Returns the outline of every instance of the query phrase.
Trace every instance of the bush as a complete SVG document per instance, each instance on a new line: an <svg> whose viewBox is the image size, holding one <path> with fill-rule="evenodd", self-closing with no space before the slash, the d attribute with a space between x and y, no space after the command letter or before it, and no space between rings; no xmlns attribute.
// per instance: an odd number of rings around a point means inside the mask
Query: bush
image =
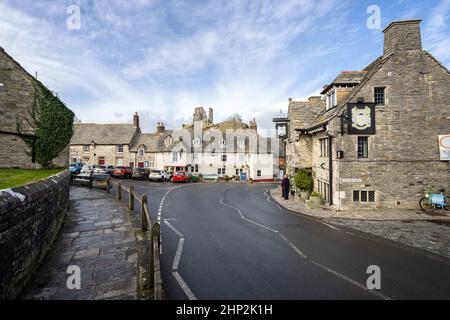
<svg viewBox="0 0 450 320"><path fill-rule="evenodd" d="M320 193L316 192L312 192L311 197L317 198L321 198L322 197Z"/></svg>
<svg viewBox="0 0 450 320"><path fill-rule="evenodd" d="M225 175L223 178L225 182L228 182L232 179L227 175Z"/></svg>
<svg viewBox="0 0 450 320"><path fill-rule="evenodd" d="M311 192L313 189L313 180L311 175L308 171L304 170L300 170L294 177L294 183L297 189L299 189L302 191L307 192Z"/></svg>

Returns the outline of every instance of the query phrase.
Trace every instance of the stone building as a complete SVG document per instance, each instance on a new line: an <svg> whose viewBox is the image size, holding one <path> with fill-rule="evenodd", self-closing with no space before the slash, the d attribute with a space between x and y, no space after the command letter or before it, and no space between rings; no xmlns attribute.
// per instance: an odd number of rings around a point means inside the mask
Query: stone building
<svg viewBox="0 0 450 320"><path fill-rule="evenodd" d="M311 97L306 101L294 101L290 99L288 108L289 130L289 135L287 140L286 138L286 168L289 175L296 173L300 169L312 169L312 136L304 134L306 129L310 126L318 115L325 107L324 102L320 96L315 97Z"/></svg>
<svg viewBox="0 0 450 320"><path fill-rule="evenodd" d="M136 144L137 139L141 134L139 123L139 117L136 112L133 119L133 124L83 124L85 123L74 124L74 134L70 143L70 162L79 162L96 165L135 166L136 158L130 149Z"/></svg>
<svg viewBox="0 0 450 320"><path fill-rule="evenodd" d="M274 180L274 156L271 149L271 139L261 138L257 132L257 125L255 119L248 124L239 119L233 119L218 123L213 123L213 110L209 108L209 115L204 111L203 106L195 109L192 124L184 125L180 130L167 130L162 122L158 123L155 133L142 133L139 124L139 115L135 113L133 124L75 124L75 132L70 145L71 162L79 162L95 165L103 165L126 166L153 169L163 169L173 172L185 170L193 174L200 174L215 179L222 176L231 176L244 174L254 180Z"/></svg>
<svg viewBox="0 0 450 320"><path fill-rule="evenodd" d="M31 121L30 110L34 100L35 90L33 83L38 81L34 77L27 72L21 65L10 56L0 46L0 167L38 168L40 166L33 161L33 152L25 143L22 138L25 137L34 137L34 129L29 125L29 121ZM57 158L52 161L56 166L66 166L68 157L68 149ZM20 134L17 129L18 121L22 129Z"/></svg>
<svg viewBox="0 0 450 320"><path fill-rule="evenodd" d="M450 134L450 72L429 53L422 49L420 26L421 20L395 21L384 30L384 54L360 72L345 72L323 90L323 99L328 101L322 111L307 128L295 132L294 139L312 139L310 156L315 191L320 192L327 203L339 210L355 208L377 208L381 207L417 209L424 187L429 186L442 186L450 191L450 162L440 160L438 137Z"/></svg>

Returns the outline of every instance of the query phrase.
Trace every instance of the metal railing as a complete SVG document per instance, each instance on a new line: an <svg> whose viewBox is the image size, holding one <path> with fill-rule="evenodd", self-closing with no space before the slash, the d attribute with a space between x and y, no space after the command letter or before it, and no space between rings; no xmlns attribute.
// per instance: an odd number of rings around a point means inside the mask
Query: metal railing
<svg viewBox="0 0 450 320"><path fill-rule="evenodd" d="M149 255L148 268L149 272L148 277L148 289L153 292L153 300L162 300L162 281L160 263L160 250L161 238L160 225L157 221L152 222L148 203L148 199L146 195L141 196L135 192L133 184L127 188L119 182L114 182L110 179L106 179L106 192L111 194L111 190L115 188L117 189L117 194L116 196L117 200L123 200L123 192L125 191L129 194L128 201L128 210L131 212L135 211L135 201L139 202L141 209L141 228L142 232L148 235L149 246Z"/></svg>

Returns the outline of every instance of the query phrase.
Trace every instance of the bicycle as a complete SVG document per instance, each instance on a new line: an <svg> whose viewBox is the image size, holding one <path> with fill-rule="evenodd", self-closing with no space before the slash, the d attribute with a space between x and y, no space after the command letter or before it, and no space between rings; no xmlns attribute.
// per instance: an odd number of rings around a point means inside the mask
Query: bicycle
<svg viewBox="0 0 450 320"><path fill-rule="evenodd" d="M425 212L433 212L438 208L439 208L443 210L450 210L450 198L446 195L443 193L447 190L443 189L439 190L440 194L433 194L432 191L432 187L430 188L426 188L425 191L425 195L419 202L420 208Z"/></svg>

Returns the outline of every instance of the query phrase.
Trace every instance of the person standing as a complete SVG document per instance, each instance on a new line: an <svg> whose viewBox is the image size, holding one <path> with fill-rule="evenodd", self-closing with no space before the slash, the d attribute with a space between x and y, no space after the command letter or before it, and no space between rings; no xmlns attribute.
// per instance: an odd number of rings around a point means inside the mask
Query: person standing
<svg viewBox="0 0 450 320"><path fill-rule="evenodd" d="M287 200L289 199L289 195L290 183L289 179L287 175L286 174L282 180L281 186L282 188L282 195L285 200Z"/></svg>

